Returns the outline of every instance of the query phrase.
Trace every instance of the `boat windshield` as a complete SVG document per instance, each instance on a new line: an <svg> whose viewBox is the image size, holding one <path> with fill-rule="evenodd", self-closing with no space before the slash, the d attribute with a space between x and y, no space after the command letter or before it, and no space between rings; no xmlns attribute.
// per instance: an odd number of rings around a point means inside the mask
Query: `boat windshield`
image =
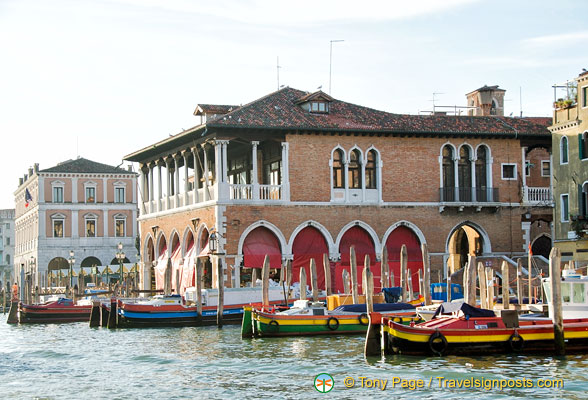
<svg viewBox="0 0 588 400"><path fill-rule="evenodd" d="M543 287L546 297L547 302L550 303L552 302L551 286L549 281L544 281L543 283Z"/></svg>

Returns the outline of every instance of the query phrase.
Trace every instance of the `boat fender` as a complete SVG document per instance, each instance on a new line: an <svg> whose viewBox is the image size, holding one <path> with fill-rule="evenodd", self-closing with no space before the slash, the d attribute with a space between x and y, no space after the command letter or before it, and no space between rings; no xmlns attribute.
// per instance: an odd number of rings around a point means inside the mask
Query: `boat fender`
<svg viewBox="0 0 588 400"><path fill-rule="evenodd" d="M327 321L327 325L328 329L334 331L338 329L339 325L339 321L338 319L334 317L330 317Z"/></svg>
<svg viewBox="0 0 588 400"><path fill-rule="evenodd" d="M362 325L367 326L369 323L369 318L367 314L365 313L361 313L358 318L360 325ZM367 320L367 322L364 321Z"/></svg>
<svg viewBox="0 0 588 400"><path fill-rule="evenodd" d="M428 341L429 347L433 354L437 355L442 356L447 349L448 343L446 339L443 334L438 331L434 332L436 333L431 334Z"/></svg>
<svg viewBox="0 0 588 400"><path fill-rule="evenodd" d="M509 336L508 343L509 345L511 350L515 352L518 352L522 350L524 346L524 340L516 330L510 337Z"/></svg>
<svg viewBox="0 0 588 400"><path fill-rule="evenodd" d="M273 319L267 324L271 327L272 331L277 332L279 329L279 324L277 320Z"/></svg>

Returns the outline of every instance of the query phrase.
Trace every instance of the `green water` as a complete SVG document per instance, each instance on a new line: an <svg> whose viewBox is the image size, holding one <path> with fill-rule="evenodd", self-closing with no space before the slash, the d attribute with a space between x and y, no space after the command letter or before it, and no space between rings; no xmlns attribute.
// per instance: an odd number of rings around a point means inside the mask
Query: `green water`
<svg viewBox="0 0 588 400"><path fill-rule="evenodd" d="M588 386L588 356L570 356L559 358L540 356L520 356L424 358L401 356L367 359L363 357L363 336L240 339L240 326L194 328L115 330L88 327L86 323L18 326L5 324L5 316L0 315L0 399L173 399L346 398L425 398L433 399L548 398L585 399ZM438 377L460 381L467 379L528 379L536 384L538 379L563 379L563 388L479 389L439 387ZM314 387L314 377L326 372L334 378L334 388L328 393L320 393ZM414 390L392 386L394 379L422 380L427 387ZM386 389L361 387L361 378L387 381ZM345 388L344 381L348 376L355 380L354 388Z"/></svg>

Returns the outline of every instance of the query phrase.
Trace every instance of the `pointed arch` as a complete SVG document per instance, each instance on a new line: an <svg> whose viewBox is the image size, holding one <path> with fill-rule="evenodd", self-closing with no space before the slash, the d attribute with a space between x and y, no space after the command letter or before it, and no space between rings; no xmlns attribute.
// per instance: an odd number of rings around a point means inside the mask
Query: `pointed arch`
<svg viewBox="0 0 588 400"><path fill-rule="evenodd" d="M318 222L313 220L307 220L296 227L291 235L287 245L285 249L285 254L293 254L292 250L294 241L299 232L305 228L310 226L315 228L322 233L328 245L329 250L329 254L338 253L337 249L333 240L332 236L328 230L324 226Z"/></svg>
<svg viewBox="0 0 588 400"><path fill-rule="evenodd" d="M279 242L282 253L284 255L285 250L288 249L288 244L283 234L279 228L273 224L265 220L260 220L253 223L246 228L241 235L238 245L238 252L239 256L243 256L243 246L246 238L249 233L255 229L259 227L264 227L268 229L273 232L276 236ZM291 256L291 254L288 255Z"/></svg>
<svg viewBox="0 0 588 400"><path fill-rule="evenodd" d="M374 249L376 254L380 254L381 250L381 244L379 240L378 236L374 229L368 224L360 220L354 220L345 225L340 231L335 242L335 249L339 250L341 243L342 238L348 230L355 226L358 226L366 230L371 238L374 245Z"/></svg>
<svg viewBox="0 0 588 400"><path fill-rule="evenodd" d="M248 227L241 237L239 245L239 254L243 256L244 263L244 267L251 268L262 268L265 256L268 255L270 259L270 264L271 268L281 268L283 255L286 244L284 236L278 228L264 220L264 224L254 223Z"/></svg>

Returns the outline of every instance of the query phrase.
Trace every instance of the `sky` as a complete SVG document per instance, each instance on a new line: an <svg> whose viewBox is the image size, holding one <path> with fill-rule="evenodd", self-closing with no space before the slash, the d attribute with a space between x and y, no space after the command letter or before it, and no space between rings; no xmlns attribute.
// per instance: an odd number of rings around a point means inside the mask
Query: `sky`
<svg viewBox="0 0 588 400"><path fill-rule="evenodd" d="M35 162L42 170L78 156L116 166L126 155L198 124L200 119L192 114L198 104L245 104L274 91L281 85L312 92L320 88L340 100L394 113L418 114L440 105L466 105L465 94L486 84L505 88L505 115L551 116L554 94L552 86L572 79L588 66L588 30L582 1L562 0L554 1L532 0L507 1L453 0L370 1L328 0L317 1L237 0L203 1L185 0L0 0L0 152L4 167L0 177L0 208L14 208L14 195L19 180Z"/></svg>

